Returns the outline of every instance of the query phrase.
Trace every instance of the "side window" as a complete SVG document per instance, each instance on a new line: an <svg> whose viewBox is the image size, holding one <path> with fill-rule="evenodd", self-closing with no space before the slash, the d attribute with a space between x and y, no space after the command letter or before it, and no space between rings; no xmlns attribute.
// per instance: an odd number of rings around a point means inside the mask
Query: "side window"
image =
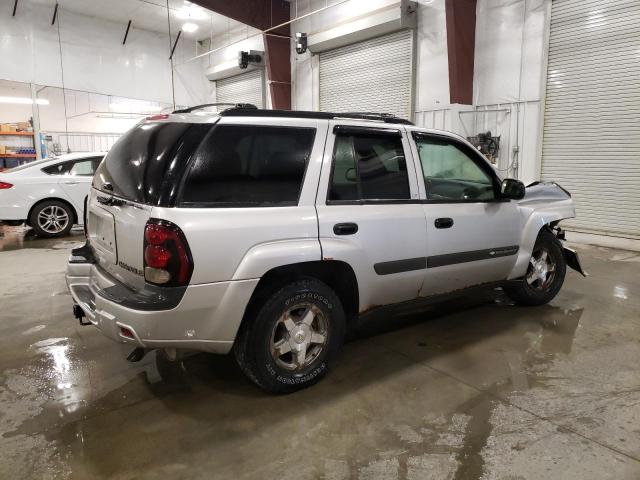
<svg viewBox="0 0 640 480"><path fill-rule="evenodd" d="M333 167L328 199L336 201L353 200L395 200L410 199L410 193L407 169L401 136L362 133L350 135L338 134L335 141Z"/></svg>
<svg viewBox="0 0 640 480"><path fill-rule="evenodd" d="M471 201L490 201L495 199L495 192L492 177L487 173L460 147L454 143L436 138L418 137L416 141L425 181L425 185L428 199L433 200Z"/></svg>
<svg viewBox="0 0 640 480"><path fill-rule="evenodd" d="M193 160L182 189L182 204L197 204L242 206L297 205L308 160L314 143L315 129L309 128L286 127L221 125L213 128L194 153Z"/></svg>
<svg viewBox="0 0 640 480"><path fill-rule="evenodd" d="M87 159L83 160L74 162L70 169L69 168L68 174L75 176L93 176L94 172L94 164L92 159Z"/></svg>
<svg viewBox="0 0 640 480"><path fill-rule="evenodd" d="M49 175L62 175L68 172L71 166L71 162L64 162L56 164L43 168L42 171Z"/></svg>

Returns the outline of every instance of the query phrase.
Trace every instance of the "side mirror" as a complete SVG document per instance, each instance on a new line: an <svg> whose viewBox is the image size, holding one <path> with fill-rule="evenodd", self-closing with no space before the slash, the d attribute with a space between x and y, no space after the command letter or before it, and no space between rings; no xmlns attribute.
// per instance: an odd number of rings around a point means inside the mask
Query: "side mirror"
<svg viewBox="0 0 640 480"><path fill-rule="evenodd" d="M514 179L504 179L501 185L501 194L502 198L505 198L517 200L522 199L525 195L526 192L524 183L518 180Z"/></svg>

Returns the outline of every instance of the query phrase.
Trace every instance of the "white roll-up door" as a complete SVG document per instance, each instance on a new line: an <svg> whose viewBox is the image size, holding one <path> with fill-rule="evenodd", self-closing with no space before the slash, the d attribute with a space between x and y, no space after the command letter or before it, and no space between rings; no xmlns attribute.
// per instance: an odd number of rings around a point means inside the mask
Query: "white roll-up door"
<svg viewBox="0 0 640 480"><path fill-rule="evenodd" d="M552 7L542 162L542 179L556 181L571 192L576 205L577 218L562 223L570 230L640 239L640 0L553 0Z"/></svg>
<svg viewBox="0 0 640 480"><path fill-rule="evenodd" d="M263 92L264 88L263 73L263 69L256 69L249 72L216 81L216 101L220 103L250 103L260 108L264 108Z"/></svg>
<svg viewBox="0 0 640 480"><path fill-rule="evenodd" d="M319 60L319 72L320 110L335 112L379 112L390 113L408 120L411 116L413 40L413 31L406 30L320 53Z"/></svg>

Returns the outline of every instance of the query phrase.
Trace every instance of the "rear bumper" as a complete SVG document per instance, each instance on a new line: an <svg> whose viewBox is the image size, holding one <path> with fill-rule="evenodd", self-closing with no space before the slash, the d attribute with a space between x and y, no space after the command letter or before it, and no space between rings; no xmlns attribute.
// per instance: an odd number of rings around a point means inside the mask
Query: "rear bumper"
<svg viewBox="0 0 640 480"><path fill-rule="evenodd" d="M170 309L154 310L152 304L145 305L144 309L125 306L111 295L105 295L104 290L114 291L114 287L126 288L93 263L79 263L77 257L72 257L67 268L66 281L74 301L83 312L87 320L112 340L146 348L178 348L198 350L224 354L230 351L249 300L259 279L211 283L188 286L177 306ZM132 338L123 334L122 328L132 333Z"/></svg>

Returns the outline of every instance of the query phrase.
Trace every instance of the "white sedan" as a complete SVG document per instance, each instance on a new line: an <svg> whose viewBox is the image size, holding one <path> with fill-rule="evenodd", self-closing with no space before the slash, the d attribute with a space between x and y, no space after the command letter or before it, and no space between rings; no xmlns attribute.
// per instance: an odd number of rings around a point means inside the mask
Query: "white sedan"
<svg viewBox="0 0 640 480"><path fill-rule="evenodd" d="M83 224L85 200L88 194L94 172L106 153L100 152L84 152L36 161L0 172L0 222L11 225L19 225L25 222L35 230L38 235L45 237L55 237L67 234L74 224Z"/></svg>

